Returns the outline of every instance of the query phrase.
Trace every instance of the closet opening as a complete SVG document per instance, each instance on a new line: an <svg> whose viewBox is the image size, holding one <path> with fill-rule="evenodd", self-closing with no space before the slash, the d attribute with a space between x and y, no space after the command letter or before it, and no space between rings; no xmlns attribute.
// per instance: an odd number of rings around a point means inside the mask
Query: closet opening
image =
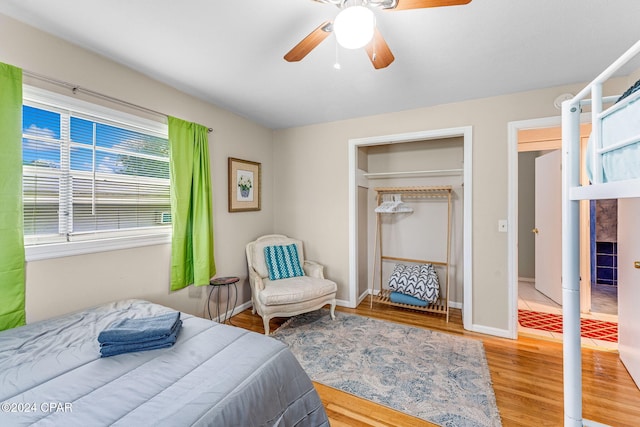
<svg viewBox="0 0 640 427"><path fill-rule="evenodd" d="M447 203L435 203L413 200L408 197L401 202L412 208L410 213L404 213L383 219L379 225L375 210L379 202L376 189L441 186L452 186L452 195L450 265L449 274L438 272L441 282L450 281L449 307L462 309L464 328L473 330L471 305L463 302L471 300L471 128L450 129L350 140L350 306L355 307L369 297L374 292L379 292L379 283L385 286L397 260L383 260L381 265L376 263L378 243L399 258L413 260L447 260ZM383 227L382 241L377 240L377 226Z"/></svg>

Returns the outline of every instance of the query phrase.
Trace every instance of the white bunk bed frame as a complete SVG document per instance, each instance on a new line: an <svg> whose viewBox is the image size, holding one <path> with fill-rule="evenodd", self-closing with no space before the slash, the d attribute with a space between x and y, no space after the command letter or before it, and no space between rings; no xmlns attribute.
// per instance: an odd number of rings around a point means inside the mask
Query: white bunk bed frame
<svg viewBox="0 0 640 427"><path fill-rule="evenodd" d="M563 330L564 426L592 426L603 425L592 421L582 419L582 386L580 320L579 206L580 200L629 198L640 197L640 179L611 182L603 182L602 154L640 141L640 128L635 136L602 149L602 122L604 118L640 97L640 90L603 111L603 105L615 102L619 97L602 97L603 84L634 57L640 53L640 40L572 99L562 102L562 153L563 159L562 182L562 254ZM589 160L593 166L593 184L586 186L580 186L580 114L582 105L591 105L592 135L593 151Z"/></svg>

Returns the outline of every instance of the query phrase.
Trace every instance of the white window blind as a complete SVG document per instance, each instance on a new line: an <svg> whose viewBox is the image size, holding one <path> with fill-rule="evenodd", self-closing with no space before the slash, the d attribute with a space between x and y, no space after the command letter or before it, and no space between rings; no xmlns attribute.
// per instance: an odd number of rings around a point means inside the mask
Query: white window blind
<svg viewBox="0 0 640 427"><path fill-rule="evenodd" d="M33 89L25 90L23 109L23 181L25 246L33 245L154 235L170 233L169 153L166 125L52 93Z"/></svg>

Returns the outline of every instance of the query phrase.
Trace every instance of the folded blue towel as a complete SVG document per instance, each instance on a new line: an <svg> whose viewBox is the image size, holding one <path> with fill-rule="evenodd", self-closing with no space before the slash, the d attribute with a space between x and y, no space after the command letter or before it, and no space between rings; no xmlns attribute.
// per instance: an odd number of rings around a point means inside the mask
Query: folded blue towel
<svg viewBox="0 0 640 427"><path fill-rule="evenodd" d="M168 337L175 333L181 325L180 315L178 311L152 317L131 319L129 318L116 321L103 330L98 336L98 340L102 345L109 344L122 344L139 343L156 340Z"/></svg>
<svg viewBox="0 0 640 427"><path fill-rule="evenodd" d="M170 347L175 344L182 325L182 321L178 319L177 326L174 332L167 336L153 340L149 340L141 342L135 342L115 344L102 344L100 349L101 357L108 357L126 353L145 351Z"/></svg>
<svg viewBox="0 0 640 427"><path fill-rule="evenodd" d="M427 302L406 294L398 292L391 292L390 299L392 302L418 306L425 307L429 304Z"/></svg>

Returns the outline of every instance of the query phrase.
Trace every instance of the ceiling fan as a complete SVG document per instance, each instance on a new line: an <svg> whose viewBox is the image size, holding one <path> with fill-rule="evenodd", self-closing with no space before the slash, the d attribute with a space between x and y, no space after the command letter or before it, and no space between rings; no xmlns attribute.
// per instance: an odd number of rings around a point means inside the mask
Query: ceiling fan
<svg viewBox="0 0 640 427"><path fill-rule="evenodd" d="M317 2L335 5L341 10L333 21L325 21L304 38L283 57L287 62L295 62L300 61L332 33L335 33L338 43L345 48L355 49L364 47L375 69L384 68L391 64L395 59L385 40L375 25L375 17L371 9L392 10L404 10L469 4L472 0L313 0Z"/></svg>

